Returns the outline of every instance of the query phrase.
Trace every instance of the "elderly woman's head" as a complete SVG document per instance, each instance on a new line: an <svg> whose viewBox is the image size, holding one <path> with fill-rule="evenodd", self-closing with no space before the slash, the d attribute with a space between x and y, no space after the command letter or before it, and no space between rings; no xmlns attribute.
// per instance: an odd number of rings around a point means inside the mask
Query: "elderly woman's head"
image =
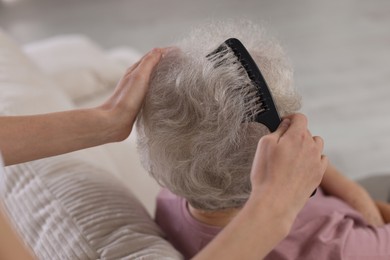
<svg viewBox="0 0 390 260"><path fill-rule="evenodd" d="M233 37L242 41L256 62L271 90L281 116L294 112L300 108L300 98L292 84L292 70L280 45L266 36L263 30L248 22L231 22L227 23L212 23L194 30L188 37L175 45L179 48L170 52L160 61L151 79L151 85L137 123L139 152L144 165L155 179L174 193L187 199L193 207L204 210L215 210L242 206L249 196L251 189L249 175L258 140L269 131L266 127L253 121L253 115L260 109L254 86L247 84L248 78L238 72L236 65L226 64L216 66L206 56L227 39Z"/></svg>

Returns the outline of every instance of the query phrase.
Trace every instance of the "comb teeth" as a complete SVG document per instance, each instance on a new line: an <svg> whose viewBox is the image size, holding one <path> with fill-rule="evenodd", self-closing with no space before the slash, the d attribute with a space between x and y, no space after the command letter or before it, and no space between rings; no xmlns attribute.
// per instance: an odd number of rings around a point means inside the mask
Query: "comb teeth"
<svg viewBox="0 0 390 260"><path fill-rule="evenodd" d="M253 90L249 93L241 92L237 92L238 95L243 95L245 104L248 104L248 108L250 102L256 102L256 109L247 109L243 122L248 122L255 121L257 114L261 113L267 109L266 105L262 101L261 103L262 98L253 83L249 75L247 70L244 65L236 55L232 47L224 43L216 49L207 55L206 57L209 61L213 63L213 68L218 68L222 66L227 67L230 65L235 66L243 77L248 79L242 82L242 89L249 89Z"/></svg>
<svg viewBox="0 0 390 260"><path fill-rule="evenodd" d="M256 88L258 109L256 111L254 115L250 116L257 122L266 125L271 132L276 130L281 121L275 105L273 101L272 96L264 79L260 71L247 50L245 48L240 41L234 38L229 38L215 50L206 56L210 61L215 63L214 68L231 63L232 64L239 63L250 80L250 85ZM225 55L233 53L235 58L233 62ZM245 101L249 102L249 97L247 97Z"/></svg>
<svg viewBox="0 0 390 260"><path fill-rule="evenodd" d="M223 58L228 52L230 47L225 44L222 44L215 50L206 56L207 59L211 62L216 63L214 64L214 68L216 68L221 66L224 64L228 63L228 58Z"/></svg>
<svg viewBox="0 0 390 260"><path fill-rule="evenodd" d="M257 92L258 102L260 106L259 113L269 110L269 107L267 103L267 99L265 98L261 88L255 81L256 81L256 74L255 76L253 70L247 60L243 57L242 52L236 47L236 44L232 44L232 40L233 41L237 39L230 39L225 42L226 44L236 56L238 63L239 61L244 68L249 78L255 86L257 90Z"/></svg>

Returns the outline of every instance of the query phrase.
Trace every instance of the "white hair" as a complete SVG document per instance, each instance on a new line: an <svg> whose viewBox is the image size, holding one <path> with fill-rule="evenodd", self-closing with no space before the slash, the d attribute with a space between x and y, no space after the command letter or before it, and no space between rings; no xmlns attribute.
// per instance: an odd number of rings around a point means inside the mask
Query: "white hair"
<svg viewBox="0 0 390 260"><path fill-rule="evenodd" d="M281 116L296 112L300 107L300 97L293 86L292 70L280 45L274 40L268 37L263 29L247 21L234 21L232 22L213 22L195 29L184 39L176 44L178 50L170 51L158 64L152 76L149 91L137 123L139 153L144 166L159 183L174 193L187 199L193 207L204 210L215 210L242 206L248 198L251 190L249 174L259 138L268 133L267 127L253 121L253 117L259 109L256 90L238 64L227 63L217 66L206 57L227 39L233 37L238 38L248 50L259 67L273 95L276 105Z"/></svg>

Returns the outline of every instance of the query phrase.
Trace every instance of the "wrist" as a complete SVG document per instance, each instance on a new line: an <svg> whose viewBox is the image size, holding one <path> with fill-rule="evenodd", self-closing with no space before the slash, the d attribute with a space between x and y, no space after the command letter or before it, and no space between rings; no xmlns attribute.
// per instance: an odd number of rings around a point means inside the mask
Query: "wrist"
<svg viewBox="0 0 390 260"><path fill-rule="evenodd" d="M93 109L95 114L100 122L101 132L103 140L105 140L105 143L119 142L122 141L128 137L131 131L134 122L131 120L129 120L129 115L122 110L116 107L112 106L106 106L104 105Z"/></svg>
<svg viewBox="0 0 390 260"><path fill-rule="evenodd" d="M249 209L254 216L267 216L269 223L278 223L278 231L281 236L285 237L289 232L292 226L299 211L295 209L291 203L289 203L287 199L279 193L271 191L262 190L252 192L250 197L247 202L245 206ZM264 212L264 209L267 209L267 212Z"/></svg>
<svg viewBox="0 0 390 260"><path fill-rule="evenodd" d="M339 191L335 191L330 194L334 196L335 196L345 201L346 202L353 204L358 204L360 199L361 200L366 200L371 198L370 196L365 189L356 183L350 181L344 185L344 189Z"/></svg>

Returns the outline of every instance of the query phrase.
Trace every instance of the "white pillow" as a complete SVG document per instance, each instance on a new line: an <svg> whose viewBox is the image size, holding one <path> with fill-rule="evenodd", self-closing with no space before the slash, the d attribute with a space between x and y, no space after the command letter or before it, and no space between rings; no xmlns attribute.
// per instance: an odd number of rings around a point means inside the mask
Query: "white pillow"
<svg viewBox="0 0 390 260"><path fill-rule="evenodd" d="M101 93L108 89L114 88L126 69L122 64L118 64L115 59L108 57L100 46L85 36L79 35L63 35L31 43L24 46L24 50L28 55L39 67L43 71L59 83L61 87L74 101L79 102ZM126 63L129 67L134 61L134 57Z"/></svg>
<svg viewBox="0 0 390 260"><path fill-rule="evenodd" d="M25 54L21 50L19 46L0 29L0 114L16 115L21 114L36 114L69 109L73 106L71 100L63 93L61 89L55 88L55 83L47 78Z"/></svg>
<svg viewBox="0 0 390 260"><path fill-rule="evenodd" d="M161 238L162 234L160 230L150 217L138 200L117 180L100 169L68 156L60 156L7 167L0 177L1 200L14 224L26 243L30 246L39 259L181 259L180 255L168 242Z"/></svg>
<svg viewBox="0 0 390 260"><path fill-rule="evenodd" d="M122 47L118 47L108 50L106 53L107 57L114 62L120 66L121 66L122 70L126 70L128 68L133 64L140 60L142 56L141 53L133 48L126 46L120 46Z"/></svg>

